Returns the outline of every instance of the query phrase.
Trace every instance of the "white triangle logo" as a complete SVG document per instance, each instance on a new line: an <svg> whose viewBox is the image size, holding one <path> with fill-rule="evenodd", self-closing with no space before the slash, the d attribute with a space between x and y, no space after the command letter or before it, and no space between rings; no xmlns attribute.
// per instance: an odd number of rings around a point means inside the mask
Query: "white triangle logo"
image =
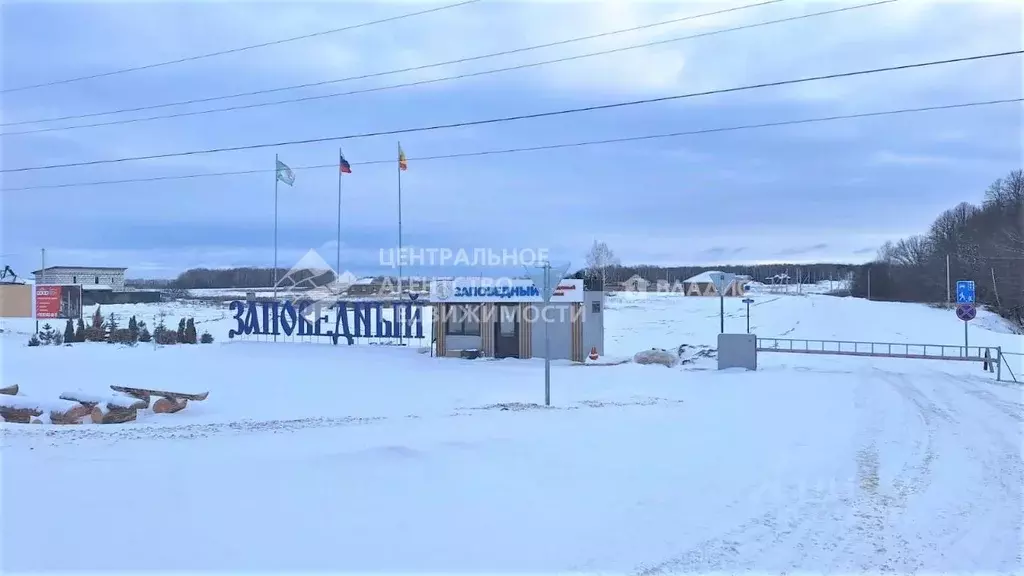
<svg viewBox="0 0 1024 576"><path fill-rule="evenodd" d="M547 271L547 281L545 284L545 268L540 268L530 267L526 268L527 274L541 293L542 300L547 303L554 294L559 284L567 272L570 264L566 264L557 266L551 266Z"/></svg>

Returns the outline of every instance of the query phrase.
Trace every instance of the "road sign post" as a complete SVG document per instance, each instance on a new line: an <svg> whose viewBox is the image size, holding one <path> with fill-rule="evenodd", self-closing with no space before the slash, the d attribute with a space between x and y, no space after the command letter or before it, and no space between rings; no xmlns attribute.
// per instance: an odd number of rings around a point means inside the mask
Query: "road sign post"
<svg viewBox="0 0 1024 576"><path fill-rule="evenodd" d="M545 405L550 407L550 343L548 325L547 307L553 294L559 283L564 277L569 267L569 263L554 269L549 262L545 261L539 265L539 272L535 269L527 269L528 273L541 294L543 302L543 307L539 316L543 324L545 372Z"/></svg>
<svg viewBox="0 0 1024 576"><path fill-rule="evenodd" d="M742 301L746 306L746 333L750 334L750 305L755 301L748 297Z"/></svg>
<svg viewBox="0 0 1024 576"><path fill-rule="evenodd" d="M976 291L975 282L970 280L958 280L956 284L957 305L956 312L957 317L964 322L964 334L965 340L964 355L968 355L968 323L976 317Z"/></svg>
<svg viewBox="0 0 1024 576"><path fill-rule="evenodd" d="M735 280L736 276L732 274L720 272L709 272L708 275L712 283L715 287L720 297L720 333L724 333L724 294L726 290Z"/></svg>
<svg viewBox="0 0 1024 576"><path fill-rule="evenodd" d="M972 303L959 303L956 308L956 314L958 318L964 322L964 333L965 343L964 356L967 356L968 336L968 323L976 317L976 306ZM958 300L960 297L960 291L958 286Z"/></svg>

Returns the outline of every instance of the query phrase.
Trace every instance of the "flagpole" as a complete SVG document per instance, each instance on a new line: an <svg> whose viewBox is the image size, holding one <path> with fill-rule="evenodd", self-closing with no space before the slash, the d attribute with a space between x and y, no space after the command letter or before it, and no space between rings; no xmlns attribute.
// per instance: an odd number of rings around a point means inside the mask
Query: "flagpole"
<svg viewBox="0 0 1024 576"><path fill-rule="evenodd" d="M274 199L274 256L273 279L273 295L275 306L277 302L278 264L278 198L279 176L279 156L275 153L275 176ZM276 330L274 336L274 341L277 341Z"/></svg>
<svg viewBox="0 0 1024 576"><path fill-rule="evenodd" d="M336 282L338 281L341 268L340 262L341 258L340 252L341 224L342 183L342 179L341 160L343 156L341 148L339 148L338 186L337 226L336 268L335 270Z"/></svg>
<svg viewBox="0 0 1024 576"><path fill-rule="evenodd" d="M399 140L398 145L399 162L398 163L398 301L401 302L402 298L402 270L401 253L403 240L402 237L402 197L401 182L402 164L401 166L402 150ZM403 334L403 327L398 323L399 318L394 318L394 323L399 332L399 343L401 343Z"/></svg>
<svg viewBox="0 0 1024 576"><path fill-rule="evenodd" d="M398 296L401 301L402 293L402 271L401 253L403 241L402 234L402 210L401 165L401 161L398 164ZM401 147L399 141L398 148L401 157Z"/></svg>

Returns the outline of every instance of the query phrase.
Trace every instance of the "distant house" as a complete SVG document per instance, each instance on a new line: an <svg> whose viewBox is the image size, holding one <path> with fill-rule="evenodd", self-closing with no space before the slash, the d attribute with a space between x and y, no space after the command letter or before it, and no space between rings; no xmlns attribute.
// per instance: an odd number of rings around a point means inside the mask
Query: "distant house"
<svg viewBox="0 0 1024 576"><path fill-rule="evenodd" d="M127 269L123 267L52 266L33 271L36 284L77 285L82 286L82 305L87 306L99 304L112 304L157 302L161 299L159 291L137 290L125 287L125 273Z"/></svg>
<svg viewBox="0 0 1024 576"><path fill-rule="evenodd" d="M687 296L718 296L718 293L711 279L711 273L721 273L717 271L705 271L690 278L683 281L683 293ZM744 296L744 280L737 276L726 288L724 296L729 297L740 297Z"/></svg>
<svg viewBox="0 0 1024 576"><path fill-rule="evenodd" d="M649 281L637 274L635 274L622 283L622 290L625 291L644 292L648 291Z"/></svg>
<svg viewBox="0 0 1024 576"><path fill-rule="evenodd" d="M384 286L384 278L371 276L359 278L351 282L347 290L347 295L352 296L374 296L380 294Z"/></svg>
<svg viewBox="0 0 1024 576"><path fill-rule="evenodd" d="M82 286L83 291L113 291L118 292L125 291L125 274L126 268L116 267L50 266L33 272L36 284L58 284L67 285L76 284Z"/></svg>

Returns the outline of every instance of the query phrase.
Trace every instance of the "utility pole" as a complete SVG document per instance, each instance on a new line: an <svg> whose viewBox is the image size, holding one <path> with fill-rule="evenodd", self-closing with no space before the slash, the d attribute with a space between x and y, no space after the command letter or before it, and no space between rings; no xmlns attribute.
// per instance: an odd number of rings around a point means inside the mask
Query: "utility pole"
<svg viewBox="0 0 1024 576"><path fill-rule="evenodd" d="M551 297L547 290L551 285L550 281L551 267L550 262L545 261L543 266L544 270L544 287L545 292L543 321L544 348L545 368L545 406L550 406L550 342L548 324L546 315L548 303Z"/></svg>
<svg viewBox="0 0 1024 576"><path fill-rule="evenodd" d="M951 294L951 287L950 264L950 257L947 252L946 259L946 277L947 299L947 303L952 303Z"/></svg>
<svg viewBox="0 0 1024 576"><path fill-rule="evenodd" d="M994 294L996 299L997 307L1001 309L1002 308L1001 303L998 292L996 277L994 271L994 267L990 267L990 271L992 279L993 287Z"/></svg>

